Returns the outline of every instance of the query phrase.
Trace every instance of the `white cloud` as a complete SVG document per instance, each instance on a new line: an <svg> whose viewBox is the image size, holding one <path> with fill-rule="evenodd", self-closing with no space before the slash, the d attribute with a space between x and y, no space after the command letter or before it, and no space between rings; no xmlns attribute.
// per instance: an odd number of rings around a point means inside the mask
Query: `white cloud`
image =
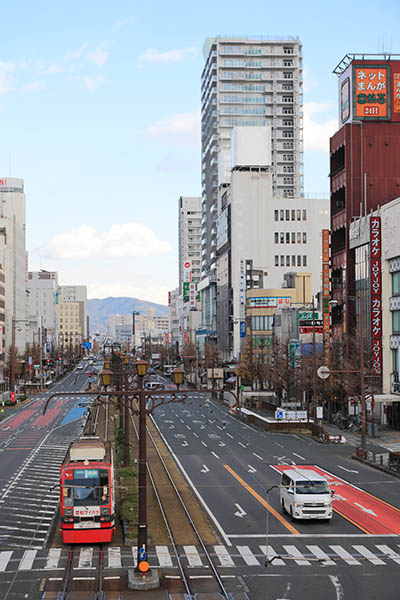
<svg viewBox="0 0 400 600"><path fill-rule="evenodd" d="M64 71L64 67L62 67L61 65L53 64L52 64L47 67L47 72L50 73L60 73Z"/></svg>
<svg viewBox="0 0 400 600"><path fill-rule="evenodd" d="M12 76L10 75L15 69L15 65L10 62L0 62L0 94L5 93L14 89Z"/></svg>
<svg viewBox="0 0 400 600"><path fill-rule="evenodd" d="M80 47L76 50L69 52L65 54L64 59L66 62L74 60L77 60L82 57L84 53L88 46L87 42L83 42Z"/></svg>
<svg viewBox="0 0 400 600"><path fill-rule="evenodd" d="M307 102L304 105L304 146L306 150L312 150L329 151L329 139L337 129L338 126L337 119L330 116L327 118L316 118L315 115L328 112L332 115L333 106L327 103Z"/></svg>
<svg viewBox="0 0 400 600"><path fill-rule="evenodd" d="M88 61L94 64L99 67L101 67L104 65L108 58L109 52L104 49L104 47L98 46L94 52L87 53L87 57Z"/></svg>
<svg viewBox="0 0 400 600"><path fill-rule="evenodd" d="M182 113L171 116L164 120L159 121L153 125L147 128L146 132L147 136L171 143L171 141L175 141L179 143L184 143L192 145L200 145L200 110L193 113Z"/></svg>
<svg viewBox="0 0 400 600"><path fill-rule="evenodd" d="M96 91L96 90L104 81L104 77L101 75L97 75L95 76L85 76L83 79L84 84L90 92L91 91Z"/></svg>
<svg viewBox="0 0 400 600"><path fill-rule="evenodd" d="M157 50L151 48L147 50L138 57L138 61L139 65L143 65L145 63L156 63L161 64L180 63L189 58L197 57L200 53L199 48L192 46L187 48L170 50L165 52L160 52Z"/></svg>
<svg viewBox="0 0 400 600"><path fill-rule="evenodd" d="M32 82L23 86L23 91L26 92L32 92L37 91L43 88L44 87L44 83L40 81L35 81L33 82Z"/></svg>
<svg viewBox="0 0 400 600"><path fill-rule="evenodd" d="M167 254L171 249L169 242L158 240L153 231L143 224L131 222L124 224L113 224L108 232L98 233L95 228L87 225L81 225L76 229L56 235L40 250L41 255L57 259L70 259L100 257L105 258L143 257L155 254Z"/></svg>

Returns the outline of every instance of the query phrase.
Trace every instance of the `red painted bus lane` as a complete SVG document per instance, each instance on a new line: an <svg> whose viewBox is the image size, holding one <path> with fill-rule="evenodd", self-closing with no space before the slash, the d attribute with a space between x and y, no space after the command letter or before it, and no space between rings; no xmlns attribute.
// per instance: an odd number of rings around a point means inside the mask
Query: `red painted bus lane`
<svg viewBox="0 0 400 600"><path fill-rule="evenodd" d="M314 465L298 465L294 466L286 465L271 465L274 470L281 472L292 469L308 470L312 469L326 478L330 485L335 491L333 498L333 510L342 516L366 533L378 535L381 534L400 534L400 509L397 508L349 483L337 476Z"/></svg>
<svg viewBox="0 0 400 600"><path fill-rule="evenodd" d="M12 417L2 424L0 428L2 430L13 431L17 429L21 424L30 418L32 414L34 414L35 410L31 410L25 409L18 414Z"/></svg>
<svg viewBox="0 0 400 600"><path fill-rule="evenodd" d="M35 419L32 424L32 427L41 427L49 425L58 415L60 413L60 409L51 409L47 410L45 415L42 415Z"/></svg>

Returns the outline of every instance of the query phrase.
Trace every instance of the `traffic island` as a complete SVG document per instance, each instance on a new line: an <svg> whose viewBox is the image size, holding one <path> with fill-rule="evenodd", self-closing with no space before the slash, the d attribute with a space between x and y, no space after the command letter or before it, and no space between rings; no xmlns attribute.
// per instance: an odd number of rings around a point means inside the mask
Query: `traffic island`
<svg viewBox="0 0 400 600"><path fill-rule="evenodd" d="M134 590L139 591L143 591L155 589L160 587L159 575L158 570L154 569L150 569L146 572L142 573L137 571L133 569L128 569L128 588Z"/></svg>

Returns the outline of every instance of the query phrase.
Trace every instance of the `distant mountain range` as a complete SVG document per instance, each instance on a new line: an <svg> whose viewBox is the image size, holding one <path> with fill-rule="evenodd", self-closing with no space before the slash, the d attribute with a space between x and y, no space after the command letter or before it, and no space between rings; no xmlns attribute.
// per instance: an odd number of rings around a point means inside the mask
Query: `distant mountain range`
<svg viewBox="0 0 400 600"><path fill-rule="evenodd" d="M108 318L114 314L126 315L131 314L135 310L142 314L146 314L149 309L154 309L154 316L168 316L168 308L167 306L141 300L136 298L124 297L109 297L102 299L89 299L87 302L87 307L89 318L89 327L92 334L97 331L100 333L106 333Z"/></svg>

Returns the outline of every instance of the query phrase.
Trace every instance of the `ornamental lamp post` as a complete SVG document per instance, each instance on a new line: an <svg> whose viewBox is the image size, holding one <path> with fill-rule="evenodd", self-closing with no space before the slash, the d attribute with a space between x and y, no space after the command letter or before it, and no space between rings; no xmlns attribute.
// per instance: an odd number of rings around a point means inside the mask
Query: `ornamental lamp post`
<svg viewBox="0 0 400 600"><path fill-rule="evenodd" d="M178 367L172 371L173 380L178 389L179 389L179 386L183 384L184 374L184 370Z"/></svg>
<svg viewBox="0 0 400 600"><path fill-rule="evenodd" d="M100 376L101 384L107 389L108 386L111 385L112 376L112 372L108 369L104 369L100 372Z"/></svg>

